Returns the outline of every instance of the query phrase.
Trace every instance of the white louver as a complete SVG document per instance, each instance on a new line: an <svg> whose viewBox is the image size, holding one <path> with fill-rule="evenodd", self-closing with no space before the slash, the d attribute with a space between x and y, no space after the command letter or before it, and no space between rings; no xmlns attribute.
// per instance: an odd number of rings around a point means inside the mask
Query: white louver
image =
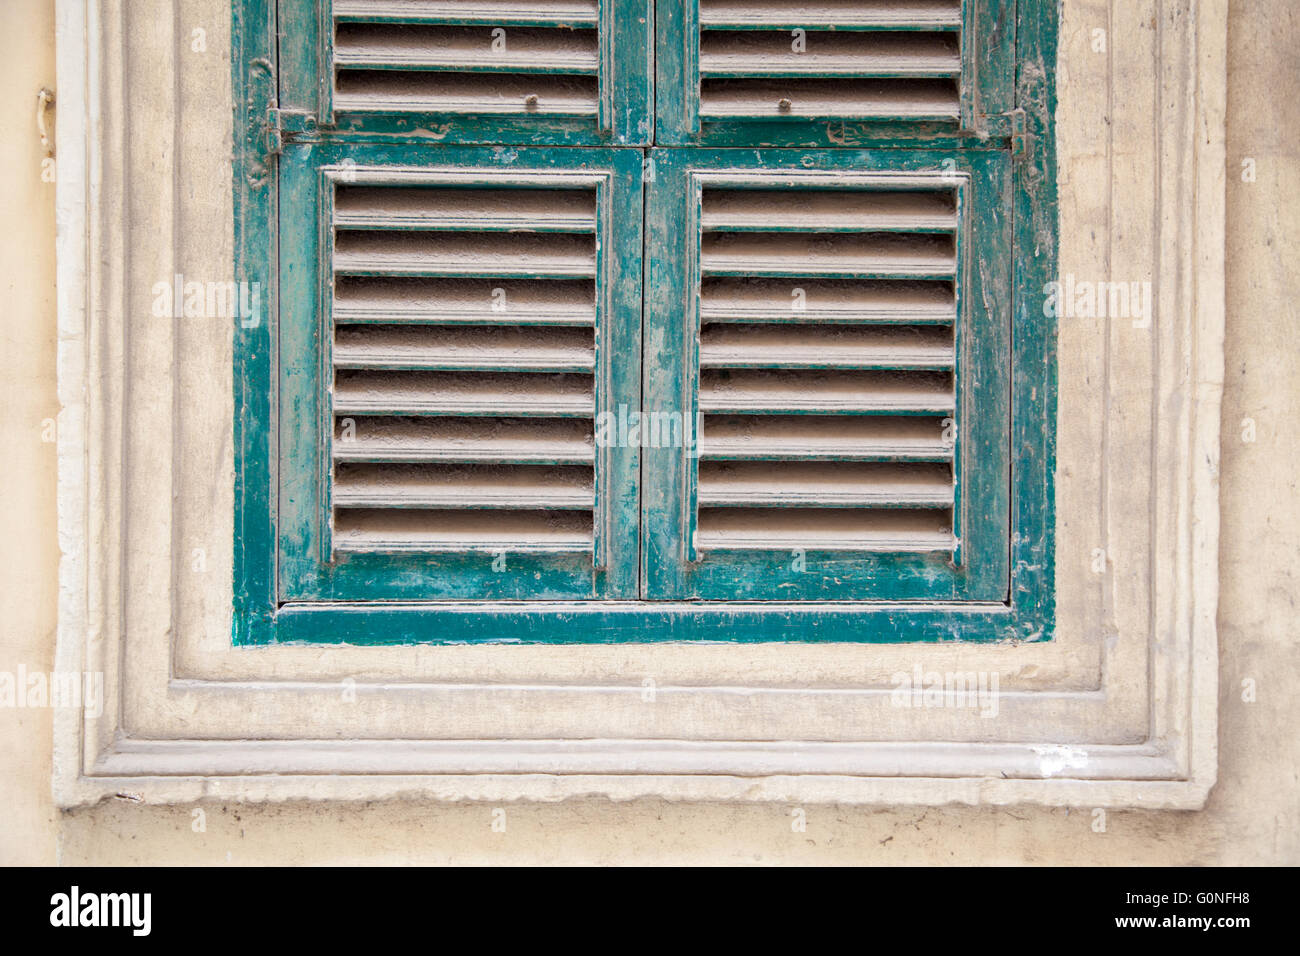
<svg viewBox="0 0 1300 956"><path fill-rule="evenodd" d="M697 550L855 550L881 552L953 551L955 397L959 213L957 189L915 181L899 185L781 188L704 184L701 200L699 406L703 419L697 489Z"/></svg>
<svg viewBox="0 0 1300 956"><path fill-rule="evenodd" d="M334 39L333 44L334 109L343 111L491 115L596 116L599 106L598 0L419 0L333 0Z"/></svg>
<svg viewBox="0 0 1300 956"><path fill-rule="evenodd" d="M485 186L466 173L457 181L335 184L333 222L333 478L331 490L334 550L342 552L550 551L581 552L593 549L596 193L590 186L546 185L545 175Z"/></svg>
<svg viewBox="0 0 1300 956"><path fill-rule="evenodd" d="M962 0L699 0L699 114L703 120L784 118L954 122L960 117L961 78Z"/></svg>

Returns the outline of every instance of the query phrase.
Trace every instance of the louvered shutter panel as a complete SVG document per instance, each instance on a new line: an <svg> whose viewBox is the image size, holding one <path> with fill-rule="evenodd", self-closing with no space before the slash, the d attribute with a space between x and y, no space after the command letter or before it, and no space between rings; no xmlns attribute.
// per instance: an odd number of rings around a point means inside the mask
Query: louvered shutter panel
<svg viewBox="0 0 1300 956"><path fill-rule="evenodd" d="M946 166L936 155L893 152L801 155L682 151L661 163L651 195L646 353L680 356L669 368L647 367L647 405L659 411L683 409L698 435L696 446L648 448L645 472L646 577L651 596L723 599L1005 598L1007 583L1009 224L1003 213L1009 185L1007 158L993 151Z"/></svg>
<svg viewBox="0 0 1300 956"><path fill-rule="evenodd" d="M620 144L649 143L652 130L650 56L652 9L629 0L311 0L281 0L282 106L310 114L319 126L341 135L356 133L394 137L426 137L438 142Z"/></svg>
<svg viewBox="0 0 1300 956"><path fill-rule="evenodd" d="M1012 104L1015 0L659 0L658 95L661 142L725 145L844 145L889 137L949 137L997 135Z"/></svg>
<svg viewBox="0 0 1300 956"><path fill-rule="evenodd" d="M281 356L284 533L283 587L300 599L528 598L630 595L636 579L636 450L596 447L597 410L636 403L639 385L640 162L636 155L590 150L492 150L409 148L316 150L311 162L284 166L282 181L283 276Z"/></svg>

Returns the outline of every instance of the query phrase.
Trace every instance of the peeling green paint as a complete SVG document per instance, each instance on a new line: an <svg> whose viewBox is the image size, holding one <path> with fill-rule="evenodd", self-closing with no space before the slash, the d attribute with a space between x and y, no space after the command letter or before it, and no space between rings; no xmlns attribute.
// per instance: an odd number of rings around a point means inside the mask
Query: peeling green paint
<svg viewBox="0 0 1300 956"><path fill-rule="evenodd" d="M1042 290L1056 275L1057 216L1054 135L1057 4L1031 0L968 2L966 31L987 38L978 53L966 48L961 124L880 124L845 120L706 123L698 134L692 127L684 26L696 0L659 0L657 25L646 4L617 0L613 14L638 27L622 32L625 45L602 45L602 67L624 85L607 130L575 118L506 117L478 122L421 116L332 116L328 108L326 4L276 0L237 0L234 6L233 51L236 278L265 288L268 321L234 329L235 489L233 643L528 643L672 641L765 642L1048 641L1054 632L1056 331L1041 309ZM310 558L310 535L291 506L282 517L279 486L303 462L281 456L280 415L287 400L319 404L318 381L282 363L285 302L310 293L281 285L280 268L287 254L309 262L316 254L305 233L287 237L275 224L314 214L281 199L282 180L348 156L360 163L516 162L490 152L456 151L436 143L568 147L592 151L588 162L640 180L643 161L649 148L659 170L688 162L664 145L700 145L740 166L762 163L769 147L814 149L813 163L835 168L921 168L947 156L969 169L1011 166L1011 202L980 217L1003 217L1011 229L1009 477L992 495L1009 509L1010 533L1002 546L1001 585L957 586L954 572L904 559L894 583L864 601L852 568L827 568L829 578L847 585L834 595L785 587L760 597L806 604L752 602L759 589L744 582L753 569L730 567L725 588L659 588L659 601L609 599L635 597L636 569L613 587L592 570L541 560L503 591L462 567L453 585L436 582L426 568L384 566L388 559L332 564ZM264 140L269 109L305 109L315 119L315 129L288 138L289 156L269 154ZM662 519L650 513L641 534L647 555L664 543ZM657 95L650 72L650 31L659 35ZM724 594L734 601L679 603L665 598ZM1010 120L1012 109L1024 110L1023 141ZM990 281L983 293L996 309L998 281ZM276 392L287 373L293 382L290 393ZM962 556L965 567L981 564L975 553ZM658 123L646 107L658 97Z"/></svg>

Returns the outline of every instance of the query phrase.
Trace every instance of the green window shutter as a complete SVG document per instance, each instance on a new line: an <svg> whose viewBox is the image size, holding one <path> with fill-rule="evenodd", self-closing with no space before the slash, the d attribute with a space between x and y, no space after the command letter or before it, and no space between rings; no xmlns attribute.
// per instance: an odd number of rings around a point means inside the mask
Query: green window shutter
<svg viewBox="0 0 1300 956"><path fill-rule="evenodd" d="M651 598L778 600L915 599L1005 600L1008 587L1011 276L1010 163L1005 150L958 153L896 151L753 152L682 150L663 155L649 199L645 401L649 414L685 411L692 441L661 440L645 450L643 510L646 590ZM672 357L655 367L652 355Z"/></svg>
<svg viewBox="0 0 1300 956"><path fill-rule="evenodd" d="M659 0L655 6L626 0L239 0L236 21L237 160L236 237L241 278L266 285L268 319L236 330L236 643L289 641L984 640L1049 638L1053 611L1054 330L1035 304L1055 272L1052 75L1016 64L1055 62L1055 9L1009 0Z"/></svg>
<svg viewBox="0 0 1300 956"><path fill-rule="evenodd" d="M595 444L596 415L639 403L641 162L634 151L293 144L280 160L279 430L280 434L280 591L287 600L518 599L632 597L636 584L636 450Z"/></svg>
<svg viewBox="0 0 1300 956"><path fill-rule="evenodd" d="M972 142L1003 132L1014 98L1015 0L658 0L657 91L658 143L730 146L761 145L834 146L921 139Z"/></svg>
<svg viewBox="0 0 1300 956"><path fill-rule="evenodd" d="M312 125L339 134L452 143L530 143L564 145L645 144L652 139L651 39L654 9L631 0L292 0L280 0L280 108L308 116Z"/></svg>

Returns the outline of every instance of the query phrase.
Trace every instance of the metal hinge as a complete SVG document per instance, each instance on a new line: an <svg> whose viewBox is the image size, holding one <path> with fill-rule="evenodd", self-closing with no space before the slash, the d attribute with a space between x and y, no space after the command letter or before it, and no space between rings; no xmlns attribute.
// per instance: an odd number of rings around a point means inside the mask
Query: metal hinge
<svg viewBox="0 0 1300 956"><path fill-rule="evenodd" d="M288 110L272 107L267 110L267 114L263 127L263 144L267 157L280 155L286 144L311 140L319 130L316 118L313 114L304 111Z"/></svg>
<svg viewBox="0 0 1300 956"><path fill-rule="evenodd" d="M991 114L981 113L977 114L976 129L971 131L983 138L1005 138L1010 141L1013 157L1019 158L1027 155L1031 135L1027 131L1026 113L1021 107L1004 112Z"/></svg>
<svg viewBox="0 0 1300 956"><path fill-rule="evenodd" d="M1021 107L1002 114L1010 122L1010 135L1013 157L1021 157L1027 155L1029 135L1027 131L1026 113Z"/></svg>

